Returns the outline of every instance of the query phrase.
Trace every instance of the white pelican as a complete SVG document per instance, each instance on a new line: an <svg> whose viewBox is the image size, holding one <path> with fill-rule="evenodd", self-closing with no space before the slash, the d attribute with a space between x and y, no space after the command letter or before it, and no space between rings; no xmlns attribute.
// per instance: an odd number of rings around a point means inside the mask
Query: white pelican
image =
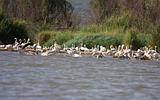
<svg viewBox="0 0 160 100"><path fill-rule="evenodd" d="M106 50L106 48L102 46L100 46L100 52L105 52Z"/></svg>
<svg viewBox="0 0 160 100"><path fill-rule="evenodd" d="M83 57L79 54L73 54L73 57L78 58L79 57Z"/></svg>

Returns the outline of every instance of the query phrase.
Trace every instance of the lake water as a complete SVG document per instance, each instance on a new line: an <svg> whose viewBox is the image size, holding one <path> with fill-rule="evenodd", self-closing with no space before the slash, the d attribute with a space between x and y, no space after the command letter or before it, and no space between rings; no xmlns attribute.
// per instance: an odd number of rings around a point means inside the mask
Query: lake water
<svg viewBox="0 0 160 100"><path fill-rule="evenodd" d="M75 58L67 56L52 56L48 57L32 56L23 56L13 52L0 52L0 100L160 100L160 61L150 61L130 60L114 59L109 57L100 59L97 59L93 57L89 57Z"/></svg>

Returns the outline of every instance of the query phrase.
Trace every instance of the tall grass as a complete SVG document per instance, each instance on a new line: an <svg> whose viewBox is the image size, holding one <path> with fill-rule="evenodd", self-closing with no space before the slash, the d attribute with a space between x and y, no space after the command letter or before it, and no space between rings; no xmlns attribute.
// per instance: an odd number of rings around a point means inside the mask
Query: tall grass
<svg viewBox="0 0 160 100"><path fill-rule="evenodd" d="M96 46L97 45L101 45L107 47L109 47L111 45L117 46L121 44L121 40L118 39L120 38L109 36L108 36L100 34L89 34L87 35L82 34L78 35L73 39L67 42L66 45L70 47L70 46L74 45L76 46L80 46L80 44L86 45L86 47L91 48Z"/></svg>
<svg viewBox="0 0 160 100"><path fill-rule="evenodd" d="M40 44L48 47L53 45L54 43L55 42L56 42L61 45L70 40L74 37L74 33L70 31L58 31L52 30L50 31L44 31L40 32L37 34L38 38L38 40L40 43Z"/></svg>
<svg viewBox="0 0 160 100"><path fill-rule="evenodd" d="M131 27L129 24L129 15L126 14L122 16L117 16L111 17L102 23L100 24L94 24L86 26L81 27L80 29L73 32L74 31L43 31L39 33L39 40L41 41L40 43L46 46L52 46L55 41L59 44L65 44L70 47L73 45L78 46L82 45L80 44L84 44L87 46L85 47L91 48L95 46L96 45L101 45L107 47L108 47L111 45L117 46L121 44L126 44L124 45L131 46L132 44L133 49L137 49L142 47L151 45L152 47L154 44L153 40L154 42L152 31L147 33L146 31L143 33L140 31L135 27Z"/></svg>
<svg viewBox="0 0 160 100"><path fill-rule="evenodd" d="M148 29L143 33L144 32L140 31L135 27L133 27L129 25L130 21L130 19L129 21L130 16L129 14L125 14L122 16L113 16L107 19L102 23L100 24L96 24L87 26L80 28L79 33L79 35L75 36L75 38L67 42L68 45L71 46L71 44L79 45L81 43L86 44L87 47L92 47L95 45L102 45L108 47L110 46L108 45L114 45L116 46L120 44L124 44L128 46L132 45L133 49L135 49L140 48L144 46L147 46L152 45L150 46L156 45L152 42L154 41L153 34L152 34L155 30L155 29L151 27L153 26L149 24L147 28L151 28L152 29Z"/></svg>

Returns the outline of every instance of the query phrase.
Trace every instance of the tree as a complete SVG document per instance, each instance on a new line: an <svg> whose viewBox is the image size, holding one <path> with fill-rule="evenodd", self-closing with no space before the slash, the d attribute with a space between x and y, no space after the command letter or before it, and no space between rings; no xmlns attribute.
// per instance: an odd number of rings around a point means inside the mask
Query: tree
<svg viewBox="0 0 160 100"><path fill-rule="evenodd" d="M68 22L70 21L72 12L73 12L73 8L71 4L65 0L0 0L0 5L2 9L3 12L10 16L15 18L19 18L31 21L35 23L46 24L48 24L54 26L58 24L62 26L63 24L63 26L67 25L68 27Z"/></svg>

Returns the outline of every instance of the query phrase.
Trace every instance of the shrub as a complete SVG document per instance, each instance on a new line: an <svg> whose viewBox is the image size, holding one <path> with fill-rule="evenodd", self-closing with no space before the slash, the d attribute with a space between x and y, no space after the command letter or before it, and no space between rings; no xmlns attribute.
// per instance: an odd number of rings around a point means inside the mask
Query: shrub
<svg viewBox="0 0 160 100"><path fill-rule="evenodd" d="M75 37L75 38L71 40L66 43L68 47L69 46L72 46L73 43L74 45L78 46L83 43L84 45L85 43L86 47L91 48L95 46L96 45L101 45L107 47L109 47L111 45L115 45L116 46L120 44L121 44L121 42L117 37L113 37L99 34L92 34L88 35L79 35Z"/></svg>
<svg viewBox="0 0 160 100"><path fill-rule="evenodd" d="M1 13L0 14L0 41L4 44L10 44L14 43L14 38L18 38L18 39L22 38L21 39L30 37L29 32L30 32L28 28L27 30L27 23L23 20L18 20L12 19L5 15Z"/></svg>
<svg viewBox="0 0 160 100"><path fill-rule="evenodd" d="M38 42L39 40L40 45L42 45L48 41L51 37L52 35L52 31L41 31L43 32L39 32L37 35L38 40L37 38Z"/></svg>
<svg viewBox="0 0 160 100"><path fill-rule="evenodd" d="M48 47L54 44L55 41L59 44L61 45L74 37L74 34L72 32L68 31L43 31L39 33L38 34L38 38L39 36L38 40L39 40L41 45L44 45Z"/></svg>
<svg viewBox="0 0 160 100"><path fill-rule="evenodd" d="M132 39L131 44L133 47L132 49L136 50L142 47L147 46L152 46L153 40L153 38L151 34L137 34L133 33L131 34L132 36L131 41Z"/></svg>

